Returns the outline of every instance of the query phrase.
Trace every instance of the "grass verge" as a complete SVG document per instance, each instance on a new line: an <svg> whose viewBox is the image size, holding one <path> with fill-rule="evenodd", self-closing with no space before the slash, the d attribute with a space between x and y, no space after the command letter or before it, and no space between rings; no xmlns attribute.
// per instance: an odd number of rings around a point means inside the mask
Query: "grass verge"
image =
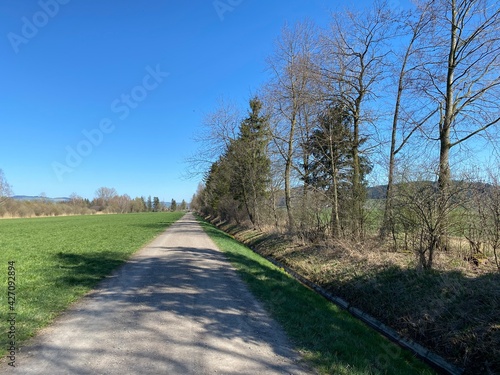
<svg viewBox="0 0 500 375"><path fill-rule="evenodd" d="M304 358L321 374L435 374L432 369L364 324L293 279L284 272L225 233L205 221L199 220L205 231L226 255L255 296L262 302L273 318L279 322Z"/></svg>
<svg viewBox="0 0 500 375"><path fill-rule="evenodd" d="M181 217L183 213L142 213L138 214L78 216L7 220L0 220L0 270L4 270L0 277L2 289L0 293L0 315L2 323L0 339L0 356L4 355L9 342L7 331L7 316L11 307L7 299L8 277L8 262L15 262L16 301L13 306L16 314L15 339L18 347L38 330L52 321L58 314L83 295L97 285L99 281L121 264L131 255Z"/></svg>

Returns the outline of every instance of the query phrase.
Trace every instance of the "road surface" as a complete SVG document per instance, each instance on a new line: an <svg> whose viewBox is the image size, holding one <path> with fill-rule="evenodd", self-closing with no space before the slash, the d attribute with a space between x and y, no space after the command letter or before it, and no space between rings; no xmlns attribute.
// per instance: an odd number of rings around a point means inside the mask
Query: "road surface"
<svg viewBox="0 0 500 375"><path fill-rule="evenodd" d="M196 221L192 214L187 214L152 242L137 253L123 266L100 284L98 288L68 310L20 351L16 357L16 368L9 367L5 361L0 362L0 374L118 374L122 375L135 374L305 374L310 373L293 350L283 332L249 292L226 259Z"/></svg>

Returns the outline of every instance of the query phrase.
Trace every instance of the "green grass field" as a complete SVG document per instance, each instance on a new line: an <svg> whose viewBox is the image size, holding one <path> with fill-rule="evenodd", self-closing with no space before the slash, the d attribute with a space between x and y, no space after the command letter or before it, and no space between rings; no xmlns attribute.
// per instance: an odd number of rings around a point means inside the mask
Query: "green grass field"
<svg viewBox="0 0 500 375"><path fill-rule="evenodd" d="M121 264L133 253L151 240L183 215L182 213L142 213L136 214L79 216L0 220L0 322L0 357L6 353L9 327L6 319L12 306L17 314L15 330L17 345L34 335L35 332L49 323L70 304L97 285L100 280ZM9 261L15 264L15 304L7 298L9 285L8 280Z"/></svg>
<svg viewBox="0 0 500 375"><path fill-rule="evenodd" d="M403 350L352 316L296 281L271 263L210 224L200 221L205 230L217 245L224 252L246 282L252 292L264 305L269 312L283 327L305 359L321 374L365 375L372 374L435 374L433 370L412 356L410 352Z"/></svg>

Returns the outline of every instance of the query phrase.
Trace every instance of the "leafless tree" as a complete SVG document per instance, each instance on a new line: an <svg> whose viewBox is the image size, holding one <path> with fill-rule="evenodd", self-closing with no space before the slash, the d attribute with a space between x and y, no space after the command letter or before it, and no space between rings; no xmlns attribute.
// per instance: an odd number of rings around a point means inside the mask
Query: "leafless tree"
<svg viewBox="0 0 500 375"><path fill-rule="evenodd" d="M500 272L500 261L499 257L500 241L500 182L497 176L490 171L489 174L489 183L482 187L482 191L477 196L474 202L475 206L474 208L478 212L479 219L476 225L481 228L481 233L485 242L490 247L493 252L495 263Z"/></svg>
<svg viewBox="0 0 500 375"><path fill-rule="evenodd" d="M425 43L433 47L422 57L425 62L419 69L420 90L434 103L436 114L428 122L428 137L439 142L439 171L438 184L440 193L438 206L441 216L445 215L449 199L451 183L450 150L470 139L486 132L500 122L500 73L500 1L478 0L437 0L427 2L433 14L433 31ZM443 220L439 232L440 238L439 247L447 248L447 220Z"/></svg>
<svg viewBox="0 0 500 375"><path fill-rule="evenodd" d="M394 51L395 57L391 63L394 73L395 81L391 80L390 84L396 87L392 119L387 186L384 217L380 233L381 238L385 238L391 231L394 239L393 191L394 177L396 166L396 157L409 142L411 138L431 116L435 114L435 110L422 111L422 104L414 94L415 76L420 63L419 57L428 47L419 42L429 31L427 26L432 22L432 16L427 5L410 11L393 13L392 20L396 28L395 38L404 42L395 45ZM415 103L419 110L413 111Z"/></svg>
<svg viewBox="0 0 500 375"><path fill-rule="evenodd" d="M95 199L98 205L102 207L102 208L106 208L111 202L114 198L118 196L116 189L112 188L104 187L100 187L102 188L97 189L95 193Z"/></svg>
<svg viewBox="0 0 500 375"><path fill-rule="evenodd" d="M266 87L267 100L270 104L272 137L276 148L284 161L284 186L285 202L288 220L288 228L291 232L295 226L295 220L292 207L292 171L299 168L296 162L296 154L300 147L300 139L298 135L303 125L302 121L305 117L306 107L311 99L311 89L313 70L312 64L313 56L317 51L317 33L313 24L309 22L302 22L295 25L291 28L286 25L283 29L281 35L276 42L274 54L266 61L273 77Z"/></svg>
<svg viewBox="0 0 500 375"><path fill-rule="evenodd" d="M437 180L430 178L429 173L421 172L432 169L426 166L412 164L409 168L409 174L399 176L399 182L394 188L394 212L397 223L404 235L406 249L415 251L419 269L431 269L434 264L436 252L439 248L441 229L450 213L455 211L466 203L468 195L471 191L471 185L466 181L461 183L457 182L450 187L448 198L444 205L445 211L441 210L440 192Z"/></svg>
<svg viewBox="0 0 500 375"><path fill-rule="evenodd" d="M8 183L4 175L4 173L2 169L0 169L0 203L1 203L12 194L11 187Z"/></svg>
<svg viewBox="0 0 500 375"><path fill-rule="evenodd" d="M132 205L132 201L130 197L126 194L120 196L118 195L113 196L110 200L110 205L109 209L114 212L119 213L124 213L131 212Z"/></svg>
<svg viewBox="0 0 500 375"><path fill-rule="evenodd" d="M236 139L238 135L238 129L243 117L239 108L233 103L220 97L214 110L205 116L202 125L202 129L197 132L193 139L200 145L195 153L186 160L189 166L188 177L198 177L203 175L210 167L227 149L232 141Z"/></svg>
<svg viewBox="0 0 500 375"><path fill-rule="evenodd" d="M385 72L385 60L389 51L387 42L391 35L390 30L390 16L386 3L376 2L372 7L359 12L346 11L334 14L332 20L330 28L322 37L322 61L320 70L324 84L325 99L331 101L339 101L346 104L353 119L353 145L352 149L353 167L352 180L353 192L353 236L362 236L363 217L363 188L361 179L360 152L360 147L368 126L374 119L374 112L370 110L369 102L376 98L376 87L383 81Z"/></svg>

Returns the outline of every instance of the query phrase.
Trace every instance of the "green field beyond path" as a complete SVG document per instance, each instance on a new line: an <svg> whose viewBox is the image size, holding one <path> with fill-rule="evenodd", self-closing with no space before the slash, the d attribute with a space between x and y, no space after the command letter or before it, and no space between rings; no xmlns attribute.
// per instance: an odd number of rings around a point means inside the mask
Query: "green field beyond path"
<svg viewBox="0 0 500 375"><path fill-rule="evenodd" d="M8 332L10 328L7 318L12 310L16 312L15 334L16 346L35 334L36 331L50 323L54 318L70 304L97 285L99 281L127 259L132 254L150 241L183 215L183 213L150 213L59 217L0 220L0 322L0 357L5 354L9 346ZM13 260L15 269L15 303L7 298L9 285L8 280L9 264Z"/></svg>

